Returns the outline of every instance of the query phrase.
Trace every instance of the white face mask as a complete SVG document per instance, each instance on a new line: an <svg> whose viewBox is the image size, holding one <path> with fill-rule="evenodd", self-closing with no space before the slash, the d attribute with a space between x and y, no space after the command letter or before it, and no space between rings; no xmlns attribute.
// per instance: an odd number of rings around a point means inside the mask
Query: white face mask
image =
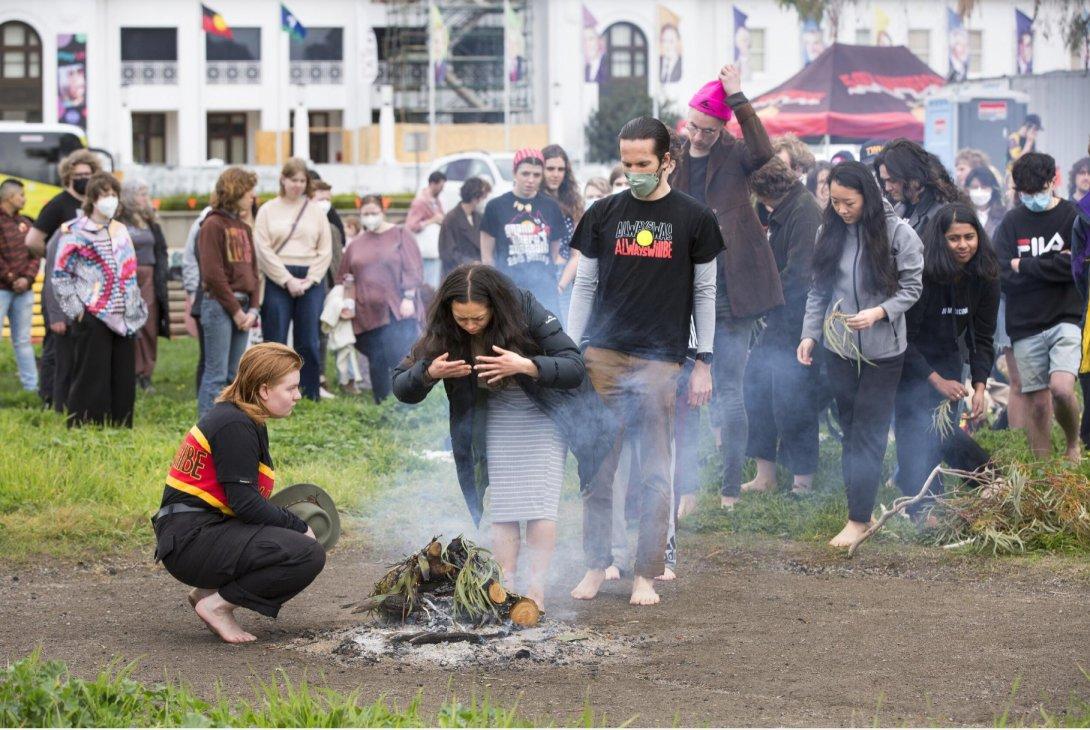
<svg viewBox="0 0 1090 730"><path fill-rule="evenodd" d="M117 211L119 204L119 199L115 196L107 196L99 199L95 204L95 209L107 219L112 219Z"/></svg>
<svg viewBox="0 0 1090 730"><path fill-rule="evenodd" d="M317 207L324 213L328 213L331 208L331 200L321 200L316 202Z"/></svg>
<svg viewBox="0 0 1090 730"><path fill-rule="evenodd" d="M969 190L970 199L977 208L983 207L991 201L992 195L992 190L985 188L973 188Z"/></svg>
<svg viewBox="0 0 1090 730"><path fill-rule="evenodd" d="M380 225L382 221L382 215L372 214L361 216L361 223L364 228L369 231L375 231Z"/></svg>

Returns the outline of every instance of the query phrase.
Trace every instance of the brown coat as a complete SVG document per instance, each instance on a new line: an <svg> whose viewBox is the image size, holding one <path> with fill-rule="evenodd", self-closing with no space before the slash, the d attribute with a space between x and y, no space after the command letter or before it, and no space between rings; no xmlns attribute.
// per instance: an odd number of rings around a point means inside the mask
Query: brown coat
<svg viewBox="0 0 1090 730"><path fill-rule="evenodd" d="M739 94L729 98L734 114L742 129L743 140L736 139L724 131L709 153L705 193L705 200L718 221L726 247L719 257L719 282L724 282L730 311L725 311L722 295L717 296L717 319L757 317L781 305L784 300L775 257L754 209L747 176L761 167L773 156L770 140L758 116L744 96ZM676 167L669 180L671 187L686 193L690 191L689 144L686 140L678 159Z"/></svg>

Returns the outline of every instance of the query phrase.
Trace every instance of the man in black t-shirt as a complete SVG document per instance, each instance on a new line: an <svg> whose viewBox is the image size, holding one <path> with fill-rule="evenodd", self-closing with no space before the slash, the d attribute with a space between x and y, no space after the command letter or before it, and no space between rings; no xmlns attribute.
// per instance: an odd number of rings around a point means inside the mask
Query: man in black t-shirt
<svg viewBox="0 0 1090 730"><path fill-rule="evenodd" d="M1055 162L1050 155L1027 151L1013 165L1012 178L1021 203L1005 216L994 236L994 246L1000 261L1002 289L1006 296L1006 331L1013 344L1013 353L1021 383L1021 392L1028 398L1027 435L1031 449L1037 458L1049 458L1052 450L1050 434L1053 409L1066 438L1066 459L1079 461L1079 405L1074 389L1081 361L1083 300L1076 288L1072 273L1071 237L1078 210L1071 203L1056 196L1054 188Z"/></svg>
<svg viewBox="0 0 1090 730"><path fill-rule="evenodd" d="M26 237L26 244L33 256L45 257L47 243L62 224L78 216L80 207L84 201L84 192L91 176L101 170L97 155L87 150L77 150L61 161L58 171L64 190L49 201L40 211ZM44 404L62 411L67 392L69 349L59 338L66 334L67 326L64 321L54 322L48 320L46 307L42 306L42 311L46 326L39 369L38 393ZM45 260L45 271L50 272L53 261Z"/></svg>
<svg viewBox="0 0 1090 730"><path fill-rule="evenodd" d="M691 322L695 323L697 360L689 381L689 404L696 408L708 402L712 388L710 367L715 325L715 259L725 246L712 211L684 193L672 190L666 178L672 166L669 131L659 120L644 116L628 122L620 133L620 154L631 189L600 200L582 217L570 246L581 252L567 328L574 341L587 340L586 371L599 395L615 411L624 428L584 497L584 545L589 571L571 594L578 599L594 599L611 563L612 484L625 428L636 428L642 492L640 524L631 604L650 605L660 601L651 581L664 572L664 557L672 498L672 465L677 379L688 349Z"/></svg>
<svg viewBox="0 0 1090 730"><path fill-rule="evenodd" d="M556 201L540 192L544 169L544 159L537 149L523 149L516 153L514 160L514 191L488 201L482 221L480 233L482 262L494 266L507 275L520 287L529 290L548 311L556 311L558 304L555 261L565 234L564 217Z"/></svg>

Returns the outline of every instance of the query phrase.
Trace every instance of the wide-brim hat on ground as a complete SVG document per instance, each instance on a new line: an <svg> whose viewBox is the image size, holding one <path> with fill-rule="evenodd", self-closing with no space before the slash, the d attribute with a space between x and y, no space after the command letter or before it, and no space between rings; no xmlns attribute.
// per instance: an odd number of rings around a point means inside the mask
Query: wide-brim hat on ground
<svg viewBox="0 0 1090 730"><path fill-rule="evenodd" d="M341 530L338 511L331 497L323 489L313 484L302 483L289 486L272 495L270 502L291 512L306 522L314 533L317 540L327 550L332 548L338 541Z"/></svg>

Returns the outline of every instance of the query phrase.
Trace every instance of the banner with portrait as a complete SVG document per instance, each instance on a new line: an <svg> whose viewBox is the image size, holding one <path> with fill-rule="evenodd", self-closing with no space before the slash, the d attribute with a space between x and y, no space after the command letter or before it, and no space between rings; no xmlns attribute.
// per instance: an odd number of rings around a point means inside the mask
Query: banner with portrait
<svg viewBox="0 0 1090 730"><path fill-rule="evenodd" d="M605 56L606 44L604 37L599 33L597 20L584 3L582 7L582 39L584 67L584 83L601 83L604 79L603 61Z"/></svg>
<svg viewBox="0 0 1090 730"><path fill-rule="evenodd" d="M663 5L658 5L657 10L658 25L659 81L662 86L680 83L682 77L683 48L680 27L680 16Z"/></svg>
<svg viewBox="0 0 1090 730"><path fill-rule="evenodd" d="M1016 9L1016 74L1021 75L1028 75L1033 74L1034 54L1034 40L1033 19L1021 11Z"/></svg>
<svg viewBox="0 0 1090 730"><path fill-rule="evenodd" d="M949 68L947 79L951 82L958 82L967 80L971 62L971 57L969 33L965 27L961 16L947 7L948 52Z"/></svg>
<svg viewBox="0 0 1090 730"><path fill-rule="evenodd" d="M87 114L86 93L87 89L86 68L87 63L86 48L86 35L82 34L59 34L57 38L57 122L77 125L86 131L87 125Z"/></svg>
<svg viewBox="0 0 1090 730"><path fill-rule="evenodd" d="M734 63L743 79L749 79L751 75L750 54L750 43L749 30L747 26L748 15L742 11L737 6L733 6L733 27Z"/></svg>

